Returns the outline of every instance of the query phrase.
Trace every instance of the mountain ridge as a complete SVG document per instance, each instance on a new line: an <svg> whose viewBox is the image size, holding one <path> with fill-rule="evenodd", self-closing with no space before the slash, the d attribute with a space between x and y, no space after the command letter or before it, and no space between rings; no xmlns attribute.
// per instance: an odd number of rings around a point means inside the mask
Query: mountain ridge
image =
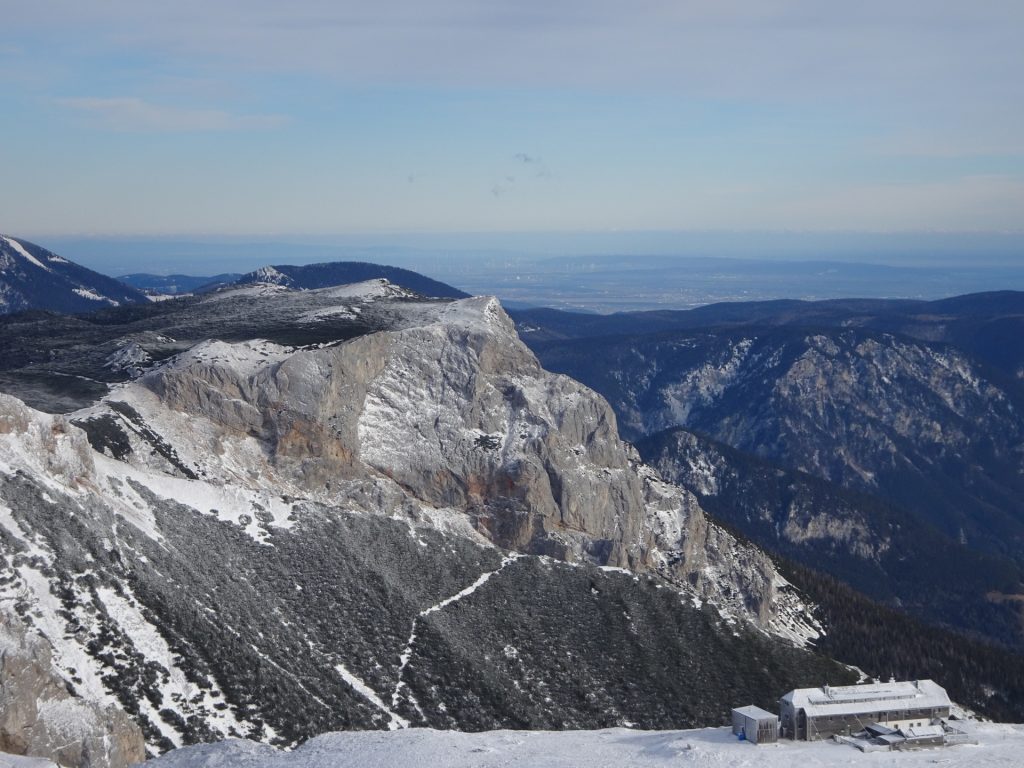
<svg viewBox="0 0 1024 768"><path fill-rule="evenodd" d="M801 647L822 630L767 556L707 520L692 496L659 480L617 436L614 416L603 399L570 379L543 371L495 299L426 300L381 280L354 286L301 292L262 284L80 320L45 355L48 371L64 365L67 376L106 375L107 380L73 413L47 415L1 395L0 524L0 598L24 624L50 639L57 671L81 695L121 706L140 724L151 751L232 735L291 745L331 729L426 725L437 728L579 728L631 722L655 726L719 721L736 698L769 704L778 689L822 679L853 679L854 673ZM729 661L747 654L759 659L753 672ZM211 326L225 338L209 341Z"/></svg>
<svg viewBox="0 0 1024 768"><path fill-rule="evenodd" d="M339 261L300 265L268 265L241 276L233 285L243 285L253 283L271 283L299 290L317 289L340 285L353 284L375 279L383 279L426 297L461 299L471 297L468 293L408 269L365 262Z"/></svg>
<svg viewBox="0 0 1024 768"><path fill-rule="evenodd" d="M0 234L0 315L27 310L47 310L71 313L93 311L102 307L133 303L144 303L149 301L145 294L126 284L83 267L39 246L24 240Z"/></svg>

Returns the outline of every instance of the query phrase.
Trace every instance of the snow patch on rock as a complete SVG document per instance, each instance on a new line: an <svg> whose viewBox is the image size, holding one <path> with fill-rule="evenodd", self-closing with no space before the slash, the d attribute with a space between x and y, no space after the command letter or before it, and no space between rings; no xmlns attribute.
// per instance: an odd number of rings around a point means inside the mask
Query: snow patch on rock
<svg viewBox="0 0 1024 768"><path fill-rule="evenodd" d="M52 271L49 267L45 265L36 258L16 240L10 237L4 236L0 236L3 241L20 256L33 265L47 271Z"/></svg>

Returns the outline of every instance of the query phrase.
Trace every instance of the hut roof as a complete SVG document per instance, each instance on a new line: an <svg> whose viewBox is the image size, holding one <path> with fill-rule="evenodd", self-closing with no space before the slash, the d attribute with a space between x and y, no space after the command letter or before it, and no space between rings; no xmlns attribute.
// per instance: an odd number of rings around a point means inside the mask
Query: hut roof
<svg viewBox="0 0 1024 768"><path fill-rule="evenodd" d="M752 705L735 708L731 711L759 720L768 719L778 719L778 716L774 713L765 710L759 707Z"/></svg>
<svg viewBox="0 0 1024 768"><path fill-rule="evenodd" d="M869 713L908 709L921 709L949 707L951 703L946 690L931 680L895 682L803 689L796 689L784 695L783 700L789 702L796 709L804 709L808 717Z"/></svg>

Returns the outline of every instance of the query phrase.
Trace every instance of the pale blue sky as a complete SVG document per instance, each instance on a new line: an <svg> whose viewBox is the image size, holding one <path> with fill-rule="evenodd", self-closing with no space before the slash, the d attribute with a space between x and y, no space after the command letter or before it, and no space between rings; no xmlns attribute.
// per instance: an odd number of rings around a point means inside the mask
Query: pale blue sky
<svg viewBox="0 0 1024 768"><path fill-rule="evenodd" d="M173 3L130 0L0 0L0 164L0 231L39 238L69 234L269 235L438 232L595 232L629 230L1021 232L1024 221L1024 5L1020 0L865 0L855 3L785 0L471 2L467 0L398 0L362 4L321 0L178 0Z"/></svg>

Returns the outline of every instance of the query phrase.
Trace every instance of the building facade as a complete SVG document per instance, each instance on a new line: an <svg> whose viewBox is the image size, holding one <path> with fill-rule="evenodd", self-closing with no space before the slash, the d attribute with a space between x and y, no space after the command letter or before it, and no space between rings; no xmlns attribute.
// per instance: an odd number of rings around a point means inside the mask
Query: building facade
<svg viewBox="0 0 1024 768"><path fill-rule="evenodd" d="M951 703L946 691L931 680L891 682L794 690L784 695L780 701L780 735L785 738L800 740L822 740L837 735L849 735L863 731L870 725L878 723L893 729L922 728L949 716Z"/></svg>

